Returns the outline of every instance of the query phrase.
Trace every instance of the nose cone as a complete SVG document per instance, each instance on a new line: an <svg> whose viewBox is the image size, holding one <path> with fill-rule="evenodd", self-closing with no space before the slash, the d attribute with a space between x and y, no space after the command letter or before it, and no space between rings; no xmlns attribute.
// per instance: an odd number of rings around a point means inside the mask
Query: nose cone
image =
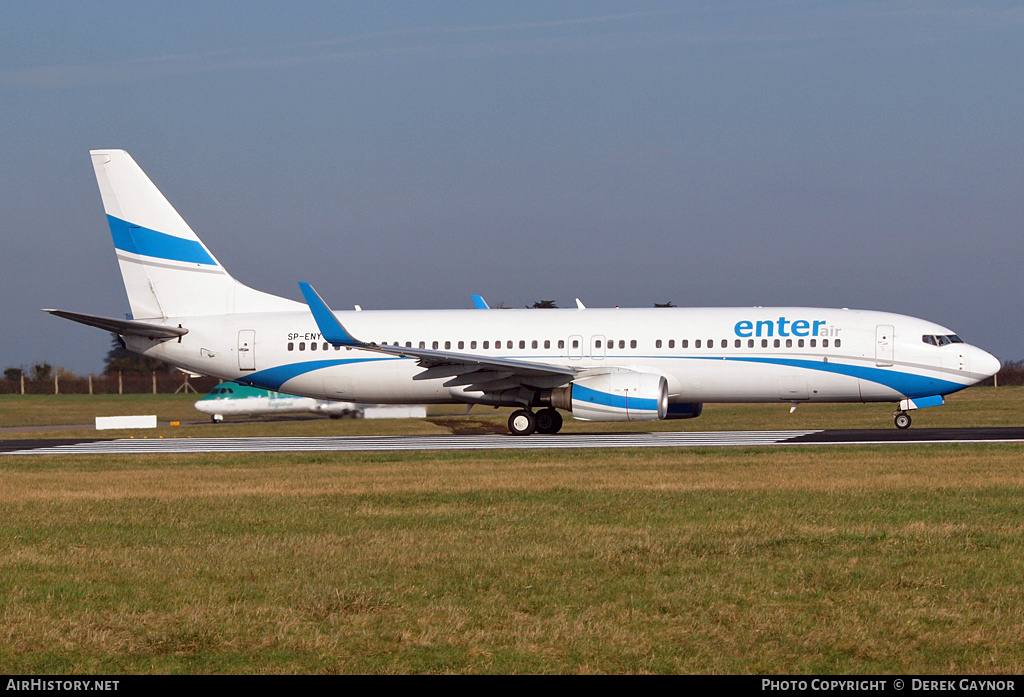
<svg viewBox="0 0 1024 697"><path fill-rule="evenodd" d="M981 349L974 347L974 352L971 358L971 367L975 373L983 375L982 379L992 376L999 372L1001 365L999 359Z"/></svg>

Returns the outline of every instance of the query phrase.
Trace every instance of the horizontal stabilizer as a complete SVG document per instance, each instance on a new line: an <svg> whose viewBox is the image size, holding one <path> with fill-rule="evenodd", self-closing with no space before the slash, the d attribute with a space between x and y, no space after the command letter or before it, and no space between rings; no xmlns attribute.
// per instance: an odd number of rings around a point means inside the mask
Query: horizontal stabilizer
<svg viewBox="0 0 1024 697"><path fill-rule="evenodd" d="M188 329L138 321L103 317L83 314L53 309L44 309L43 311L53 315L90 326L95 327L121 335L140 336L150 338L175 338L188 334Z"/></svg>

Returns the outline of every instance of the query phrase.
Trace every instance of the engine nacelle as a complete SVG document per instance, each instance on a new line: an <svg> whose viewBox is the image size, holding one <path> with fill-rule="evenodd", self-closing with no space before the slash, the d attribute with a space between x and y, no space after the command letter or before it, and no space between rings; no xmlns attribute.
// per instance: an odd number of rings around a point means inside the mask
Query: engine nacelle
<svg viewBox="0 0 1024 697"><path fill-rule="evenodd" d="M571 411L575 419L594 421L650 421L666 418L669 410L667 380L660 375L631 371L621 371L576 379L567 387L552 391L552 406Z"/></svg>
<svg viewBox="0 0 1024 697"><path fill-rule="evenodd" d="M669 403L668 412L666 419L686 419L699 417L702 413L703 403Z"/></svg>

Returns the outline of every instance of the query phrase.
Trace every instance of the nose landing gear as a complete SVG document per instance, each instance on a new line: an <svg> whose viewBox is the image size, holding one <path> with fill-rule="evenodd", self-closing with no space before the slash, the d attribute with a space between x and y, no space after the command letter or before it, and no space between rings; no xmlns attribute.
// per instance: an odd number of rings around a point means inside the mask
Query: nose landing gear
<svg viewBox="0 0 1024 697"><path fill-rule="evenodd" d="M911 425L912 421L910 415L905 411L902 410L894 413L894 421L897 428L901 430L908 429Z"/></svg>

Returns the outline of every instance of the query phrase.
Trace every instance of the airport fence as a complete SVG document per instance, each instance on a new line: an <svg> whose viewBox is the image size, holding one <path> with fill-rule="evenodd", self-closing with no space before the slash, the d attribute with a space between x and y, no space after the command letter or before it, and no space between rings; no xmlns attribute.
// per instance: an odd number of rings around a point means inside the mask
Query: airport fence
<svg viewBox="0 0 1024 697"><path fill-rule="evenodd" d="M65 374L38 379L31 379L26 376L0 380L0 394L169 394L187 392L202 394L208 393L220 381L212 377L186 378L182 373L126 373L106 373L98 375L81 376Z"/></svg>

